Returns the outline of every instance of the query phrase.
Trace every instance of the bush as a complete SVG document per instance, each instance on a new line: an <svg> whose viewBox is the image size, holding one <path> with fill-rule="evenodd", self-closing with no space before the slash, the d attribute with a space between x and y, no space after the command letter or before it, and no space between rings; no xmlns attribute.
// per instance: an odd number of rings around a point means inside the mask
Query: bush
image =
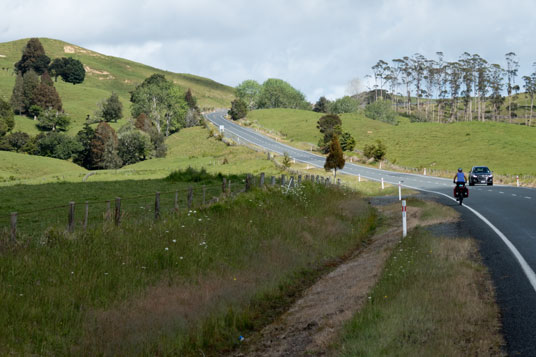
<svg viewBox="0 0 536 357"><path fill-rule="evenodd" d="M374 157L375 161L380 161L385 157L386 153L386 148L383 143L379 140L376 140L376 145L372 144L368 145L369 144L365 145L363 152L365 156L366 157L370 159Z"/></svg>
<svg viewBox="0 0 536 357"><path fill-rule="evenodd" d="M365 115L371 119L381 121L386 123L395 125L398 124L395 111L392 110L391 102L386 100L379 100L367 105L365 109Z"/></svg>
<svg viewBox="0 0 536 357"><path fill-rule="evenodd" d="M346 96L339 99L338 99L329 105L329 112L333 114L351 113L357 111L359 107L359 104L357 100L349 96Z"/></svg>
<svg viewBox="0 0 536 357"><path fill-rule="evenodd" d="M50 132L46 134L41 134L37 136L36 141L39 155L66 160L71 158L84 148L82 146L79 142L63 133Z"/></svg>
<svg viewBox="0 0 536 357"><path fill-rule="evenodd" d="M340 137L340 145L343 151L352 151L355 147L356 146L356 142L352 135L348 132L343 132Z"/></svg>
<svg viewBox="0 0 536 357"><path fill-rule="evenodd" d="M223 176L220 172L216 175L207 173L206 169L202 168L199 170L189 167L185 170L178 170L173 172L166 177L166 181L179 182L205 182L222 181Z"/></svg>
<svg viewBox="0 0 536 357"><path fill-rule="evenodd" d="M228 112L228 113L231 117L234 120L238 120L243 118L246 117L247 113L247 105L244 101L240 99L235 99L237 100L233 100L231 104L231 108Z"/></svg>

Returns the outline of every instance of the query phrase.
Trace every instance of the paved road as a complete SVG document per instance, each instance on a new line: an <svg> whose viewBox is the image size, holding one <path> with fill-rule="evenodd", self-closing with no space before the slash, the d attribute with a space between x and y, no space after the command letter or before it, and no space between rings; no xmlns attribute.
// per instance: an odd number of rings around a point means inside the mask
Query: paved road
<svg viewBox="0 0 536 357"><path fill-rule="evenodd" d="M383 179L385 183L398 184L401 180L402 186L434 194L444 202L460 210L472 236L479 240L481 253L485 263L489 268L493 278L502 315L503 330L508 344L507 348L510 355L536 356L536 261L536 189L506 186L476 186L470 188L470 197L464 201L464 207L458 207L452 197L452 180L434 177L380 170L347 163L341 173L358 176L377 181ZM296 149L266 137L248 128L242 127L224 118L225 111L218 111L204 115L217 126L224 125L224 135L240 141L248 142L280 154L286 152L297 161L323 168L325 158L306 151Z"/></svg>

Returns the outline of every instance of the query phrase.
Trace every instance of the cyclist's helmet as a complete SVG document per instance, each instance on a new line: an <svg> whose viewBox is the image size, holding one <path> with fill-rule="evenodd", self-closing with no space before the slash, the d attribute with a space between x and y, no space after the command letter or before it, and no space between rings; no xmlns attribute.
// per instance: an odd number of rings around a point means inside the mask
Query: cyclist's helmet
<svg viewBox="0 0 536 357"><path fill-rule="evenodd" d="M458 168L458 172L462 172L463 171L462 168Z"/></svg>

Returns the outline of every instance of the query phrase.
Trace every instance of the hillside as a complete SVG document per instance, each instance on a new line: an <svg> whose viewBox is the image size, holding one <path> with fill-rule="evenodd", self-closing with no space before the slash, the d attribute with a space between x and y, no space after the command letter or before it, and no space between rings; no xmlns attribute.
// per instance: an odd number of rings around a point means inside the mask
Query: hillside
<svg viewBox="0 0 536 357"><path fill-rule="evenodd" d="M200 108L221 107L229 106L234 96L233 88L224 85L209 79L189 74L179 74L161 70L128 60L101 54L62 41L44 38L40 38L47 55L52 59L62 57L72 57L78 59L84 64L86 71L85 81L81 84L75 85L64 82L60 79L55 83L56 88L62 99L65 111L71 115L72 123L69 133L74 134L80 129L87 115L93 114L97 107L97 103L110 96L113 91L118 94L123 105L123 114L128 117L130 113L129 93L135 86L154 73L162 74L184 89L190 88L197 99ZM29 39L23 39L0 44L0 97L10 99L15 79L15 74L13 70L14 63L19 61L24 47ZM17 117L15 130L20 130L32 133L34 126L30 118ZM117 128L124 123L124 119L113 126Z"/></svg>
<svg viewBox="0 0 536 357"><path fill-rule="evenodd" d="M71 162L63 160L40 156L36 156L11 152L0 151L0 182L19 180L33 179L61 177L65 175L72 176L80 176L87 172L87 170Z"/></svg>
<svg viewBox="0 0 536 357"><path fill-rule="evenodd" d="M452 171L461 166L467 171L474 165L488 165L496 174L515 175L536 175L536 163L533 158L536 157L536 128L492 122L460 122L449 124L427 123L411 123L405 118L400 118L400 123L396 126L369 119L361 113L342 114L343 129L353 135L357 143L356 149L362 150L365 144L372 144L378 138L387 146L387 158L390 162L407 167L426 167ZM299 146L299 143L317 143L321 135L316 127L316 122L323 114L307 111L286 109L255 110L248 114L248 119L263 128L276 131Z"/></svg>

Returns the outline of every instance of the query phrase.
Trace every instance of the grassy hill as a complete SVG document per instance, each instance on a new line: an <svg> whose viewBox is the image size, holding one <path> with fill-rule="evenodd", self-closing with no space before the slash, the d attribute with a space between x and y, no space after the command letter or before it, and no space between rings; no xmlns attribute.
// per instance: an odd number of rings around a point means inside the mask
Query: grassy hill
<svg viewBox="0 0 536 357"><path fill-rule="evenodd" d="M82 126L87 114L93 114L97 107L97 103L110 96L113 91L118 94L123 105L123 113L126 118L130 115L129 91L133 90L135 86L154 73L162 74L184 89L190 88L197 99L200 107L222 107L229 106L234 96L233 88L221 84L209 79L189 74L181 74L165 71L124 59L105 55L82 48L62 41L44 38L39 39L44 47L47 55L52 59L62 57L72 57L81 61L86 69L85 81L79 85L74 85L64 82L59 78L55 85L62 99L65 111L71 115L73 122L68 133L75 134ZM19 61L24 47L29 39L23 39L10 42L0 43L0 98L9 99L15 82L14 63ZM36 130L32 120L24 117L17 117L15 130L20 130L35 134ZM113 126L117 128L125 122L124 119Z"/></svg>
<svg viewBox="0 0 536 357"><path fill-rule="evenodd" d="M86 174L87 170L79 166L68 161L39 156L35 156L4 151L0 151L0 182L29 179L40 180L46 178L65 176L66 175L71 176L73 175L78 176Z"/></svg>
<svg viewBox="0 0 536 357"><path fill-rule="evenodd" d="M536 128L492 122L459 122L451 124L425 123L411 123L405 118L400 118L400 124L396 126L369 119L361 113L342 114L343 129L350 132L356 139L358 149L362 150L365 144L370 144L379 138L387 147L387 158L390 162L409 167L426 167L452 171L459 167L469 170L473 165L487 165L497 174L513 175L517 174L536 175ZM301 143L317 143L321 136L315 124L322 114L308 111L284 109L255 110L248 114L248 119L264 128L277 131L298 146L305 146Z"/></svg>

